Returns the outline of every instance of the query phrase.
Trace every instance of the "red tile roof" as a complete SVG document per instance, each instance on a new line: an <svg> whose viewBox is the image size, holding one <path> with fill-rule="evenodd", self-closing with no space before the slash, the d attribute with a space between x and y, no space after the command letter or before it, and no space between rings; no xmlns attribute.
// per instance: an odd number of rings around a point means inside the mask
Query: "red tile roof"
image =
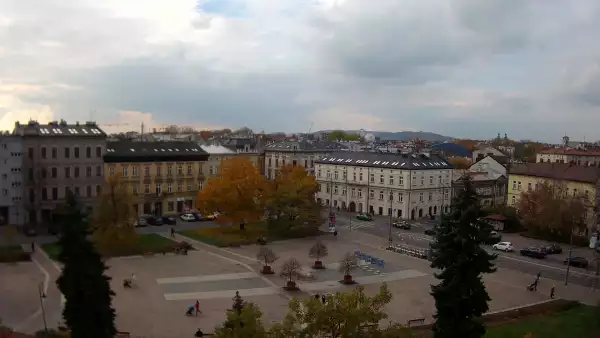
<svg viewBox="0 0 600 338"><path fill-rule="evenodd" d="M600 151L590 151L573 149L557 148L549 148L551 149L547 149L540 151L540 154L561 154L575 156L600 156Z"/></svg>
<svg viewBox="0 0 600 338"><path fill-rule="evenodd" d="M596 183L600 178L600 168L559 163L527 163L525 164L513 164L510 168L509 173L516 175L532 176L558 180L572 181L590 183Z"/></svg>

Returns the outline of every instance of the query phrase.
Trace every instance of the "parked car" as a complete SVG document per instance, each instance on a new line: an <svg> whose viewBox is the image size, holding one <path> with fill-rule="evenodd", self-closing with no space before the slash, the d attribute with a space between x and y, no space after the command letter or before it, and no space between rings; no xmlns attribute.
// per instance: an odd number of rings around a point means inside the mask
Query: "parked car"
<svg viewBox="0 0 600 338"><path fill-rule="evenodd" d="M546 254L558 254L562 253L562 249L559 245L555 244L550 244L542 247Z"/></svg>
<svg viewBox="0 0 600 338"><path fill-rule="evenodd" d="M134 227L144 227L148 226L148 223L146 218L144 217L140 217L135 221L134 222Z"/></svg>
<svg viewBox="0 0 600 338"><path fill-rule="evenodd" d="M510 252L514 251L514 247L513 247L511 242L500 242L495 244L491 247L495 250L503 251L506 252Z"/></svg>
<svg viewBox="0 0 600 338"><path fill-rule="evenodd" d="M407 221L401 220L396 220L398 221L394 221L392 225L397 228L408 230L412 229L411 228L411 226Z"/></svg>
<svg viewBox="0 0 600 338"><path fill-rule="evenodd" d="M163 224L170 225L176 225L176 223L177 221L175 216L163 216L161 217Z"/></svg>
<svg viewBox="0 0 600 338"><path fill-rule="evenodd" d="M589 261L585 258L581 257L571 257L570 259L568 258L565 259L564 262L565 265L568 264L571 266L576 267L587 269L589 265Z"/></svg>
<svg viewBox="0 0 600 338"><path fill-rule="evenodd" d="M490 237L485 241L485 244L492 245L496 244L500 242L502 238L501 234L495 231L491 231L490 233Z"/></svg>
<svg viewBox="0 0 600 338"><path fill-rule="evenodd" d="M367 214L362 214L362 213L357 215L357 219L363 221L372 221L372 217L371 216Z"/></svg>
<svg viewBox="0 0 600 338"><path fill-rule="evenodd" d="M544 250L540 248L536 247L528 247L520 250L520 254L524 256L535 258L542 259L546 258L546 254Z"/></svg>
<svg viewBox="0 0 600 338"><path fill-rule="evenodd" d="M148 225L157 226L162 226L163 224L163 222L162 217L156 216L147 216L144 218L146 218Z"/></svg>
<svg viewBox="0 0 600 338"><path fill-rule="evenodd" d="M187 222L193 222L198 221L198 218L192 213L185 213L180 215L180 219Z"/></svg>
<svg viewBox="0 0 600 338"><path fill-rule="evenodd" d="M431 228L429 228L424 231L425 234L431 236L435 236L436 234L436 233L435 229Z"/></svg>

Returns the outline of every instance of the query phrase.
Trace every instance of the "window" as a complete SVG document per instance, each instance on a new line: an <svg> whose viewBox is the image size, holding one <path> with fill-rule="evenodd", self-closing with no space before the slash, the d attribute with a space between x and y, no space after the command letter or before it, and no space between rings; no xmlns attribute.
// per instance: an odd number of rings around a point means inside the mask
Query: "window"
<svg viewBox="0 0 600 338"><path fill-rule="evenodd" d="M374 175L375 174L370 174L370 182L373 183L375 182Z"/></svg>
<svg viewBox="0 0 600 338"><path fill-rule="evenodd" d="M102 176L102 169L101 165L97 165L96 168L96 176Z"/></svg>
<svg viewBox="0 0 600 338"><path fill-rule="evenodd" d="M138 166L133 166L132 169L132 176L137 177L138 175Z"/></svg>
<svg viewBox="0 0 600 338"><path fill-rule="evenodd" d="M199 191L202 190L203 186L203 182L199 182L198 185L198 189Z"/></svg>
<svg viewBox="0 0 600 338"><path fill-rule="evenodd" d="M48 175L48 172L46 168L42 168L41 171L41 173L42 179L46 179Z"/></svg>
<svg viewBox="0 0 600 338"><path fill-rule="evenodd" d="M33 159L34 155L34 149L31 147L29 147L28 150L28 157L31 159Z"/></svg>
<svg viewBox="0 0 600 338"><path fill-rule="evenodd" d="M145 194L149 194L150 192L150 184L145 184L145 191L144 189Z"/></svg>
<svg viewBox="0 0 600 338"><path fill-rule="evenodd" d="M515 181L511 182L513 183L512 189L515 190L517 189L517 182Z"/></svg>
<svg viewBox="0 0 600 338"><path fill-rule="evenodd" d="M134 184L132 187L132 190L134 195L138 195L139 193L138 184Z"/></svg>
<svg viewBox="0 0 600 338"><path fill-rule="evenodd" d="M64 150L64 157L68 159L69 157L70 159L70 149L69 147L65 147Z"/></svg>
<svg viewBox="0 0 600 338"><path fill-rule="evenodd" d="M51 154L52 158L55 159L57 158L57 151L58 153L57 147L52 147Z"/></svg>
<svg viewBox="0 0 600 338"><path fill-rule="evenodd" d="M390 175L389 178L389 184L392 185L394 184L394 177Z"/></svg>
<svg viewBox="0 0 600 338"><path fill-rule="evenodd" d="M182 165L178 165L177 170L177 175L183 175L183 167Z"/></svg>
<svg viewBox="0 0 600 338"><path fill-rule="evenodd" d="M328 183L326 186L326 193L330 193L330 186Z"/></svg>
<svg viewBox="0 0 600 338"><path fill-rule="evenodd" d="M355 196L355 192L356 190L357 189L353 188L351 190L351 196Z"/></svg>
<svg viewBox="0 0 600 338"><path fill-rule="evenodd" d="M155 189L156 194L159 195L162 193L162 184L156 184Z"/></svg>
<svg viewBox="0 0 600 338"><path fill-rule="evenodd" d="M172 193L172 183L168 183L167 186L167 191L168 193Z"/></svg>
<svg viewBox="0 0 600 338"><path fill-rule="evenodd" d="M31 181L35 180L34 179L34 169L30 168L28 171L28 179Z"/></svg>
<svg viewBox="0 0 600 338"><path fill-rule="evenodd" d="M88 146L86 148L86 158L91 158L91 148L92 147Z"/></svg>
<svg viewBox="0 0 600 338"><path fill-rule="evenodd" d="M419 196L419 201L422 202L424 201L423 193L420 193Z"/></svg>
<svg viewBox="0 0 600 338"><path fill-rule="evenodd" d="M193 188L191 184L188 184L187 187L187 191L189 192L193 191Z"/></svg>
<svg viewBox="0 0 600 338"><path fill-rule="evenodd" d="M359 173L359 180L362 181L363 179L363 174L361 173Z"/></svg>
<svg viewBox="0 0 600 338"><path fill-rule="evenodd" d="M192 169L192 165L188 165L187 168L187 173L188 175L192 175L193 170Z"/></svg>
<svg viewBox="0 0 600 338"><path fill-rule="evenodd" d="M47 195L47 190L46 188L42 188L42 192L41 196L42 200L47 200L48 196Z"/></svg>
<svg viewBox="0 0 600 338"><path fill-rule="evenodd" d="M319 168L317 175L319 176L317 177L322 177L322 172Z"/></svg>
<svg viewBox="0 0 600 338"><path fill-rule="evenodd" d="M77 178L80 176L80 168L77 166L75 166L74 169L74 177Z"/></svg>
<svg viewBox="0 0 600 338"><path fill-rule="evenodd" d="M92 187L90 186L86 186L86 197L92 197Z"/></svg>
<svg viewBox="0 0 600 338"><path fill-rule="evenodd" d="M157 176L161 176L161 167L162 166L158 165L156 167L156 174Z"/></svg>
<svg viewBox="0 0 600 338"><path fill-rule="evenodd" d="M390 193L389 196L389 200L392 201L394 200L393 195L393 193Z"/></svg>
<svg viewBox="0 0 600 338"><path fill-rule="evenodd" d="M403 195L402 193L398 193L398 198L399 202L403 202Z"/></svg>
<svg viewBox="0 0 600 338"><path fill-rule="evenodd" d="M516 204L516 197L514 196L512 196L512 199L511 204L514 205Z"/></svg>
<svg viewBox="0 0 600 338"><path fill-rule="evenodd" d="M178 192L183 192L183 184L180 182L177 187Z"/></svg>
<svg viewBox="0 0 600 338"><path fill-rule="evenodd" d="M145 168L144 166L144 175L145 177L149 177L150 175L150 167L146 166Z"/></svg>
<svg viewBox="0 0 600 338"><path fill-rule="evenodd" d="M379 200L383 200L384 198L384 192L382 191L380 191L379 196Z"/></svg>
<svg viewBox="0 0 600 338"><path fill-rule="evenodd" d="M356 181L356 173L353 173L353 181Z"/></svg>
<svg viewBox="0 0 600 338"><path fill-rule="evenodd" d="M58 189L57 187L53 187L52 190L52 200L57 200L58 198Z"/></svg>
<svg viewBox="0 0 600 338"><path fill-rule="evenodd" d="M86 177L91 177L92 175L92 168L91 166L87 166L86 169Z"/></svg>
<svg viewBox="0 0 600 338"><path fill-rule="evenodd" d="M362 189L358 189L357 195L359 196L357 197L362 197Z"/></svg>
<svg viewBox="0 0 600 338"><path fill-rule="evenodd" d="M75 194L76 196L80 196L80 187L76 186L75 189Z"/></svg>
<svg viewBox="0 0 600 338"><path fill-rule="evenodd" d="M268 165L269 167L272 166L272 159L270 158L268 158Z"/></svg>
<svg viewBox="0 0 600 338"><path fill-rule="evenodd" d="M278 167L279 166L279 162L277 158L275 160L275 166Z"/></svg>
<svg viewBox="0 0 600 338"><path fill-rule="evenodd" d="M122 167L122 176L124 177L128 177L128 167Z"/></svg>
<svg viewBox="0 0 600 338"><path fill-rule="evenodd" d="M428 195L428 200L431 201L432 201L432 195L431 191Z"/></svg>
<svg viewBox="0 0 600 338"><path fill-rule="evenodd" d="M342 189L342 195L344 195L345 196L347 192L346 188L344 186Z"/></svg>
<svg viewBox="0 0 600 338"><path fill-rule="evenodd" d="M101 187L100 185L96 185L96 196L100 196L101 194Z"/></svg>
<svg viewBox="0 0 600 338"><path fill-rule="evenodd" d="M401 187L404 183L403 180L403 176L400 176L399 179L399 184Z"/></svg>
<svg viewBox="0 0 600 338"><path fill-rule="evenodd" d="M45 159L47 158L47 154L46 147L42 147L41 150L41 156L44 160Z"/></svg>
<svg viewBox="0 0 600 338"><path fill-rule="evenodd" d="M573 196L575 197L577 194L577 189L573 189Z"/></svg>
<svg viewBox="0 0 600 338"><path fill-rule="evenodd" d="M424 179L425 178L421 177L420 184L421 186L424 185Z"/></svg>
<svg viewBox="0 0 600 338"><path fill-rule="evenodd" d="M334 186L334 192L333 192L336 196L338 193L338 186L336 186L338 185Z"/></svg>
<svg viewBox="0 0 600 338"><path fill-rule="evenodd" d="M521 191L521 183L522 182L518 181L517 190L520 191Z"/></svg>
<svg viewBox="0 0 600 338"><path fill-rule="evenodd" d="M210 166L209 169L209 175L213 175L213 166Z"/></svg>
<svg viewBox="0 0 600 338"><path fill-rule="evenodd" d="M110 167L109 170L109 176L113 177L115 172L115 168L114 167Z"/></svg>
<svg viewBox="0 0 600 338"><path fill-rule="evenodd" d="M308 160L304 160L304 167L307 168L308 168Z"/></svg>
<svg viewBox="0 0 600 338"><path fill-rule="evenodd" d="M53 178L57 178L57 171L58 171L56 167L52 167L54 168L51 168L51 177Z"/></svg>
<svg viewBox="0 0 600 338"><path fill-rule="evenodd" d="M172 202L168 202L167 205L167 211L174 211L174 203Z"/></svg>
<svg viewBox="0 0 600 338"><path fill-rule="evenodd" d="M172 171L172 167L173 166L169 165L167 167L167 174L168 176L172 176L172 173L173 169Z"/></svg>
<svg viewBox="0 0 600 338"><path fill-rule="evenodd" d="M429 179L430 183L428 184L432 185L433 183L433 176L430 176Z"/></svg>
<svg viewBox="0 0 600 338"><path fill-rule="evenodd" d="M96 157L100 158L101 156L102 158L102 148L101 146L97 146L96 149Z"/></svg>
<svg viewBox="0 0 600 338"><path fill-rule="evenodd" d="M374 190L370 190L369 193L369 198L374 198Z"/></svg>
<svg viewBox="0 0 600 338"><path fill-rule="evenodd" d="M532 184L530 183L528 183L528 191L532 191Z"/></svg>
<svg viewBox="0 0 600 338"><path fill-rule="evenodd" d="M64 172L65 178L70 178L71 176L71 170L70 170L71 168L70 167L66 167L65 169L64 167Z"/></svg>
<svg viewBox="0 0 600 338"><path fill-rule="evenodd" d="M79 147L74 147L74 156L75 158L79 158L80 153L79 150L80 150Z"/></svg>
<svg viewBox="0 0 600 338"><path fill-rule="evenodd" d="M336 171L338 170L334 171L334 179L337 180L338 180L339 176L338 178L338 171Z"/></svg>

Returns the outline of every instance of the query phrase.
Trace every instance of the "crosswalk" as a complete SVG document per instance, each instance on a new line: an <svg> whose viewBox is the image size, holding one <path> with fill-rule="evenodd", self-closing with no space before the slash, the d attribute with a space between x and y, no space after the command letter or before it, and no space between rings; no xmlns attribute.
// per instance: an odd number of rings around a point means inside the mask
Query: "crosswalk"
<svg viewBox="0 0 600 338"><path fill-rule="evenodd" d="M371 221L361 221L355 220L357 221L352 221L351 224L349 223L341 225L337 225L336 227L342 229L350 229L350 226L352 230L364 228L370 228L375 227L375 223Z"/></svg>

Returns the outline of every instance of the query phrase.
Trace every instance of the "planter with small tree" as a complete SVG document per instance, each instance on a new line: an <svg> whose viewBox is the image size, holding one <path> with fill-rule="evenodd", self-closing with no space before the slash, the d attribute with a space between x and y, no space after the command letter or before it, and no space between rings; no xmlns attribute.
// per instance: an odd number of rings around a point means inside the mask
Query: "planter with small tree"
<svg viewBox="0 0 600 338"><path fill-rule="evenodd" d="M353 280L351 273L358 265L357 259L354 255L350 253L346 253L346 254L340 263L340 272L344 273L344 278L339 283L350 285L348 284L353 284L357 283Z"/></svg>
<svg viewBox="0 0 600 338"><path fill-rule="evenodd" d="M276 261L278 257L270 248L266 247L261 247L258 252L257 255L257 259L263 262L264 262L263 269L262 267L261 273L264 274L274 274L274 272L271 266L272 263Z"/></svg>
<svg viewBox="0 0 600 338"><path fill-rule="evenodd" d="M326 246L321 241L317 241L311 248L309 252L309 257L314 258L315 258L315 261L313 266L311 266L315 269L323 269L325 268L320 258L325 257L328 255L328 250Z"/></svg>
<svg viewBox="0 0 600 338"><path fill-rule="evenodd" d="M299 289L297 285L296 281L295 281L301 268L301 264L293 257L289 259L282 265L280 275L287 279L286 286L282 288L287 291L298 291Z"/></svg>

